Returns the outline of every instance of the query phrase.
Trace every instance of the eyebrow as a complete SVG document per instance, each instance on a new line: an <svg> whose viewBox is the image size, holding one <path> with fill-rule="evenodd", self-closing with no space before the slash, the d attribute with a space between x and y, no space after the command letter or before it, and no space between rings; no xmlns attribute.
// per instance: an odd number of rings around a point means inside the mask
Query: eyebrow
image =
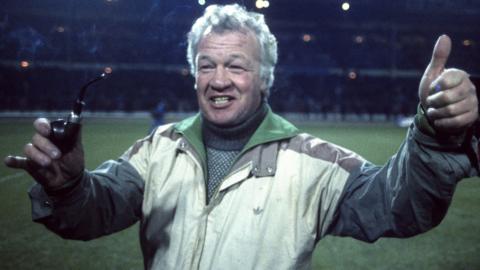
<svg viewBox="0 0 480 270"><path fill-rule="evenodd" d="M197 61L205 60L210 61L212 61L211 57L210 57L207 55L202 55L198 56L198 57Z"/></svg>
<svg viewBox="0 0 480 270"><path fill-rule="evenodd" d="M228 61L231 61L237 59L245 60L249 62L247 58L242 54L238 54L234 53L234 54L229 55ZM205 60L210 61L214 60L208 55L200 55L197 61Z"/></svg>
<svg viewBox="0 0 480 270"><path fill-rule="evenodd" d="M237 59L248 60L243 54L232 54L228 56L230 57L229 58L233 59Z"/></svg>

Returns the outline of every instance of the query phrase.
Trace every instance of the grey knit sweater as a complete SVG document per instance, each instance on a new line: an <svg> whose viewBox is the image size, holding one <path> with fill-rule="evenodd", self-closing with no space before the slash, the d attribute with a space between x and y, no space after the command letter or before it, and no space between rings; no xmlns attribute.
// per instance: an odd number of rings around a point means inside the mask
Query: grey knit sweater
<svg viewBox="0 0 480 270"><path fill-rule="evenodd" d="M267 105L264 103L245 121L235 126L229 127L221 127L217 126L203 118L202 121L202 136L206 148L207 168L207 180L206 182L208 203L226 175L228 173L236 158L262 121L267 113Z"/></svg>

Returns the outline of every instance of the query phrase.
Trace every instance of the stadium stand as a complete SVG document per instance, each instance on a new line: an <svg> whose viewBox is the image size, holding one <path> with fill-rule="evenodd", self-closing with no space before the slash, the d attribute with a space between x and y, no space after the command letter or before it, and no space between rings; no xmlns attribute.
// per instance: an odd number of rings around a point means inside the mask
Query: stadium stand
<svg viewBox="0 0 480 270"><path fill-rule="evenodd" d="M79 85L108 68L112 70L111 79L87 95L87 111L150 111L161 98L170 112L189 112L197 110L192 81L185 58L186 45L185 36L192 19L202 11L202 6L183 1L86 1L73 4L51 0L41 5L30 5L28 1L6 1L4 10L0 12L0 112L41 110L48 111L68 110ZM384 119L391 120L400 115L409 115L415 113L417 84L429 57L434 41L439 34L448 33L454 41L451 64L464 68L477 77L480 73L480 28L472 26L478 24L480 5L474 1L400 1L401 3L367 0L356 2L349 12L340 10L337 1L302 1L301 5L284 0L277 0L268 9L257 10L264 13L279 41L279 62L270 102L276 111L323 115L340 114L343 120L347 114L383 115ZM243 1L248 8L255 9L253 2Z"/></svg>

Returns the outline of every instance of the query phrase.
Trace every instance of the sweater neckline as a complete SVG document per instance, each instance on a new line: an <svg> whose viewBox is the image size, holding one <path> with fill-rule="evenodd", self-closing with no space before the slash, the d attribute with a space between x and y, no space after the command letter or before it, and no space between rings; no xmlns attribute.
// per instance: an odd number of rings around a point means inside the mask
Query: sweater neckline
<svg viewBox="0 0 480 270"><path fill-rule="evenodd" d="M231 151L241 151L250 138L266 116L268 109L266 103L262 102L258 109L247 119L238 125L227 127L221 127L210 122L202 116L202 135L205 146L209 148L213 148L218 150Z"/></svg>

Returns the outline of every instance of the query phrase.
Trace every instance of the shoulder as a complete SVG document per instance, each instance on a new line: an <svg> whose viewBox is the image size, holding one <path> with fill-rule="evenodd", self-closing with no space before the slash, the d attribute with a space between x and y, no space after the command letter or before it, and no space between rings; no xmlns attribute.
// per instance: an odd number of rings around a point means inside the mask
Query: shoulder
<svg viewBox="0 0 480 270"><path fill-rule="evenodd" d="M174 127L175 123L171 123L169 124L161 125L156 128L147 136L136 141L124 155L123 157L129 160L135 155L141 151L145 151L149 152L154 151L157 149L165 148L169 146L174 146L175 142L179 140L182 135L175 131Z"/></svg>
<svg viewBox="0 0 480 270"><path fill-rule="evenodd" d="M288 151L292 151L300 155L310 158L324 161L329 163L338 165L347 171L351 171L356 169L362 165L366 160L361 156L350 150L330 142L324 140L307 133L300 133L282 144L282 149Z"/></svg>
<svg viewBox="0 0 480 270"><path fill-rule="evenodd" d="M175 125L178 123L171 123L167 124L158 126L154 131L153 129L152 133L148 136L145 138L151 142L153 142L159 140L166 139L174 141L178 140L181 136L181 134L175 130Z"/></svg>

